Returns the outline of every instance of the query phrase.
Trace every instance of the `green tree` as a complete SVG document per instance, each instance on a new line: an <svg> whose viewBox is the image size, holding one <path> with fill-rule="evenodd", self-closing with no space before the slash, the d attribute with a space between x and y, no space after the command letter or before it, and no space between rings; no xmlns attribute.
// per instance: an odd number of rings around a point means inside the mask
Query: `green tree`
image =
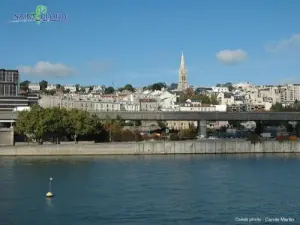
<svg viewBox="0 0 300 225"><path fill-rule="evenodd" d="M122 88L118 88L119 93L120 92L123 92L124 91L124 87L120 87Z"/></svg>
<svg viewBox="0 0 300 225"><path fill-rule="evenodd" d="M127 84L123 87L125 88L123 89L129 91L134 92L134 89L132 85L131 84Z"/></svg>
<svg viewBox="0 0 300 225"><path fill-rule="evenodd" d="M276 112L280 112L284 111L284 108L282 104L281 103L277 103L273 105L272 104L271 111Z"/></svg>
<svg viewBox="0 0 300 225"><path fill-rule="evenodd" d="M60 90L62 86L60 85L62 84L56 84L56 89L59 90Z"/></svg>
<svg viewBox="0 0 300 225"><path fill-rule="evenodd" d="M105 88L105 89L104 93L107 94L113 94L115 92L114 88L110 86L111 87Z"/></svg>
<svg viewBox="0 0 300 225"><path fill-rule="evenodd" d="M50 90L49 89L48 94L53 96L56 92L56 90Z"/></svg>
<svg viewBox="0 0 300 225"><path fill-rule="evenodd" d="M93 86L90 86L89 89L89 93L93 91Z"/></svg>
<svg viewBox="0 0 300 225"><path fill-rule="evenodd" d="M157 121L158 126L162 129L166 128L167 127L165 123L162 121Z"/></svg>
<svg viewBox="0 0 300 225"><path fill-rule="evenodd" d="M47 131L52 137L56 139L56 143L59 144L62 136L67 134L67 132L66 131L69 125L68 112L65 108L53 107L55 108L50 108L44 109L44 119L47 127Z"/></svg>
<svg viewBox="0 0 300 225"><path fill-rule="evenodd" d="M216 94L212 94L210 97L210 104L214 105L218 105L219 103L218 98L217 100L217 95Z"/></svg>
<svg viewBox="0 0 300 225"><path fill-rule="evenodd" d="M17 133L25 135L38 143L41 144L43 143L43 137L46 133L48 128L47 125L50 123L47 121L50 117L45 116L47 112L42 108L38 105L36 104L31 107L31 110L27 111L21 111L18 116L18 120L16 122L16 127L15 125L16 131Z"/></svg>
<svg viewBox="0 0 300 225"><path fill-rule="evenodd" d="M142 123L141 120L136 120L135 122L134 120L135 126L141 126Z"/></svg>
<svg viewBox="0 0 300 225"><path fill-rule="evenodd" d="M80 90L80 85L78 84L75 85L76 89L76 93L78 93Z"/></svg>
<svg viewBox="0 0 300 225"><path fill-rule="evenodd" d="M202 104L211 104L210 97L206 95L200 94L201 95L196 95L192 96L191 100L197 100L201 101Z"/></svg>
<svg viewBox="0 0 300 225"><path fill-rule="evenodd" d="M256 121L256 127L254 132L258 135L260 135L263 131L263 127L261 121Z"/></svg>
<svg viewBox="0 0 300 225"><path fill-rule="evenodd" d="M39 82L40 88L40 90L44 91L44 89L45 91L48 85L48 82L44 80L43 80Z"/></svg>
<svg viewBox="0 0 300 225"><path fill-rule="evenodd" d="M165 88L168 86L164 83L160 82L159 83L155 83L151 85L151 88L153 91L158 90L162 90L160 89Z"/></svg>
<svg viewBox="0 0 300 225"><path fill-rule="evenodd" d="M298 122L295 127L296 133L297 136L300 137L300 122Z"/></svg>
<svg viewBox="0 0 300 225"><path fill-rule="evenodd" d="M29 90L29 84L32 83L28 80L26 80L20 83L20 90L22 90L28 92Z"/></svg>
<svg viewBox="0 0 300 225"><path fill-rule="evenodd" d="M85 135L92 132L94 127L93 126L93 120L88 112L79 110L77 109L73 109L67 112L69 112L68 119L69 117L68 126L68 133L72 135L74 139L75 143L78 143L78 137L82 135Z"/></svg>
<svg viewBox="0 0 300 225"><path fill-rule="evenodd" d="M187 88L184 92L184 97L187 99L191 99L195 94L194 90L191 88Z"/></svg>

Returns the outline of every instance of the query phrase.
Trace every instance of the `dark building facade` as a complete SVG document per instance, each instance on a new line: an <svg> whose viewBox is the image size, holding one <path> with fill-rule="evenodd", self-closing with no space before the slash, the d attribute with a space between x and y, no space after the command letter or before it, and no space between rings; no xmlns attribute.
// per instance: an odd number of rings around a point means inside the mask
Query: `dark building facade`
<svg viewBox="0 0 300 225"><path fill-rule="evenodd" d="M19 92L19 74L18 70L10 70L0 69L0 96L17 96Z"/></svg>
<svg viewBox="0 0 300 225"><path fill-rule="evenodd" d="M24 93L24 95L20 95L19 92L20 78L18 70L10 70L0 69L0 111L7 110L11 110L17 107L24 107L29 106L33 104L37 104L39 99L39 94L37 93Z"/></svg>

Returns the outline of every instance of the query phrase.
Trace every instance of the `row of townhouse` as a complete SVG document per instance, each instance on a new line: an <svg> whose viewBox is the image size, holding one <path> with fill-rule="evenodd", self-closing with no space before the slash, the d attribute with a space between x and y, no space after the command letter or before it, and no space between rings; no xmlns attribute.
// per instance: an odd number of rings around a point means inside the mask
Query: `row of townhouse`
<svg viewBox="0 0 300 225"><path fill-rule="evenodd" d="M70 90L71 93L75 93L77 89L75 85L66 84L61 86L66 90ZM30 83L28 87L31 91L40 91L40 84L38 83ZM92 86L92 89L91 93L99 93L103 92L104 88L103 86L99 85L95 86ZM46 90L55 90L57 86L55 85L57 84L48 84ZM87 88L84 88L86 93L88 93L90 88L89 87L85 87Z"/></svg>

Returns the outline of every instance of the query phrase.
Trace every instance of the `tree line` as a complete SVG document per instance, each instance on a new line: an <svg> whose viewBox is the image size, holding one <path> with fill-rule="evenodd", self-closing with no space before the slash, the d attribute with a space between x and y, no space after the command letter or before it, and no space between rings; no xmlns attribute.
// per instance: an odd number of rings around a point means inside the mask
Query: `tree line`
<svg viewBox="0 0 300 225"><path fill-rule="evenodd" d="M50 141L58 144L63 140L73 140L76 144L80 140L93 140L98 142L117 141L137 141L141 140L140 134L136 131L124 130L121 128L127 123L119 117L116 119L112 119L108 118L104 120L100 120L96 115L92 115L86 111L75 109L68 110L64 108L43 108L38 105L33 105L30 110L20 111L15 126L15 130L16 134L25 136L28 142L31 141L41 144L46 141Z"/></svg>

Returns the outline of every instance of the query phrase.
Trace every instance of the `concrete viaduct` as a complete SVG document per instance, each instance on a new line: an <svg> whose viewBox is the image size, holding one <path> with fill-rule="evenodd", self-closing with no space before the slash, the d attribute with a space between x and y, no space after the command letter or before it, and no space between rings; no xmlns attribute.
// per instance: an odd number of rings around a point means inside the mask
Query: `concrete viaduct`
<svg viewBox="0 0 300 225"><path fill-rule="evenodd" d="M300 112L187 112L179 111L175 112L153 111L139 111L135 112L123 111L108 112L98 111L92 111L89 113L99 116L100 119L108 119L106 118L115 119L119 115L122 119L129 120L143 120L156 121L160 120L181 121L185 120L188 121L198 121L198 134L206 137L206 121L226 121L230 120L245 121L294 121L300 121ZM13 122L18 116L18 112L14 112L0 111L0 122Z"/></svg>
<svg viewBox="0 0 300 225"><path fill-rule="evenodd" d="M153 111L154 112L146 111L139 111L135 112L123 111L108 112L96 111L91 111L90 114L96 114L100 119L104 119L108 118L114 119L119 115L122 119L129 120L145 120L154 121L159 120L196 121L202 120L215 121L226 121L230 120L245 121L264 121L262 120L271 121L279 121L277 120L286 121L300 121L300 112L187 112L179 111L175 112ZM4 121L9 121L17 119L18 115L18 112L4 111L0 111L0 122Z"/></svg>

